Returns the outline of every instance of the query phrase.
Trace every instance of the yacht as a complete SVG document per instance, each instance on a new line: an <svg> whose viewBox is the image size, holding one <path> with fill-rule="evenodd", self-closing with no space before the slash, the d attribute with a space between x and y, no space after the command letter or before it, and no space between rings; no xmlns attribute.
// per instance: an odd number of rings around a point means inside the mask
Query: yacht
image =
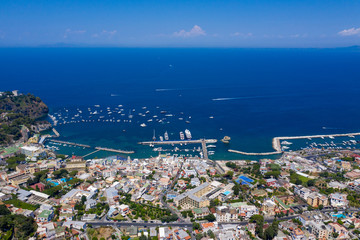
<svg viewBox="0 0 360 240"><path fill-rule="evenodd" d="M160 141L163 141L164 140L163 136L161 136L159 137Z"/></svg>
<svg viewBox="0 0 360 240"><path fill-rule="evenodd" d="M185 133L187 139L191 139L192 137L191 132L187 129L186 128Z"/></svg>
<svg viewBox="0 0 360 240"><path fill-rule="evenodd" d="M184 133L181 131L180 134L180 139L183 140L185 139Z"/></svg>
<svg viewBox="0 0 360 240"><path fill-rule="evenodd" d="M145 127L148 126L144 123L140 124L141 127Z"/></svg>
<svg viewBox="0 0 360 240"><path fill-rule="evenodd" d="M166 131L164 134L164 138L167 142L169 139L168 132Z"/></svg>

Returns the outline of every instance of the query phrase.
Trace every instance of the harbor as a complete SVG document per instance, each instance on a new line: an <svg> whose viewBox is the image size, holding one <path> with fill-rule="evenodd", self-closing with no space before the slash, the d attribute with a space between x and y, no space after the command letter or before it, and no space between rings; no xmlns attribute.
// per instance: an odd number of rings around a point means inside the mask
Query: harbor
<svg viewBox="0 0 360 240"><path fill-rule="evenodd" d="M272 146L275 151L273 152L265 152L253 153L236 150L230 149L227 151L230 152L244 155L257 156L262 156L280 154L284 152L284 148L281 141L286 141L283 144L291 144L293 143L287 142L286 140L307 139L312 140L310 139L317 138L322 138L320 139L328 138L333 139L336 137L350 137L359 136L360 134L360 133L346 133L342 134L328 134L316 135L296 136L292 136L274 137L272 141Z"/></svg>
<svg viewBox="0 0 360 240"><path fill-rule="evenodd" d="M208 155L209 155L206 144L212 144L217 142L217 139L206 139L192 140L188 139L190 140L185 140L167 141L155 141L139 142L139 144L144 145L154 146L157 145L178 145L197 144L201 144L202 148L203 157L204 159L208 159Z"/></svg>

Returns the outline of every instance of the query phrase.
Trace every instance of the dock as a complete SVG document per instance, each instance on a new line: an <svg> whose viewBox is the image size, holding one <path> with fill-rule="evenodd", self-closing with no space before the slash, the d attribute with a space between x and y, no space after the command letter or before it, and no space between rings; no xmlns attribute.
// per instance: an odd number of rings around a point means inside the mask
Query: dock
<svg viewBox="0 0 360 240"><path fill-rule="evenodd" d="M207 160L208 159L208 155L207 148L206 144L215 143L217 142L217 139L200 139L198 140L186 140L168 141L153 141L143 142L139 142L139 144L144 145L154 146L157 145L176 145L185 144L183 145L190 144L201 144L203 153L203 158Z"/></svg>
<svg viewBox="0 0 360 240"><path fill-rule="evenodd" d="M91 148L91 146L83 144L75 143L66 141L54 140L53 139L51 140L50 141L62 144L64 144L76 146L87 148Z"/></svg>
<svg viewBox="0 0 360 240"><path fill-rule="evenodd" d="M202 144L203 142L208 143L215 143L218 141L215 139L200 139L198 140L185 140L167 141L155 141L139 142L139 144L144 145L171 145L188 144Z"/></svg>
<svg viewBox="0 0 360 240"><path fill-rule="evenodd" d="M116 149L107 148L101 147L95 147L95 149L100 150L98 151L102 150L100 151L106 151L119 153L128 154L132 154L135 152L133 151L127 151Z"/></svg>

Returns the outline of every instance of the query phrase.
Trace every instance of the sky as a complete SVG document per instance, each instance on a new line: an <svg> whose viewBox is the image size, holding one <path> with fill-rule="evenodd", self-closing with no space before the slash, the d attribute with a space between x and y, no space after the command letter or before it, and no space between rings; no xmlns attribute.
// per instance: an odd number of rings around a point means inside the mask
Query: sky
<svg viewBox="0 0 360 240"><path fill-rule="evenodd" d="M108 46L131 47L301 47L343 47L360 45L360 0L300 0L296 1L288 0L205 0L201 1L175 0L104 0L100 1L90 0L47 0L0 0L0 47L23 46Z"/></svg>

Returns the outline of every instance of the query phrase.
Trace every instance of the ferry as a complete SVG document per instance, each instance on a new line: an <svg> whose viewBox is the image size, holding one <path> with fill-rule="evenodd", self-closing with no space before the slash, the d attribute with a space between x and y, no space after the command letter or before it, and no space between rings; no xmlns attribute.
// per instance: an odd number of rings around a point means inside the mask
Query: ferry
<svg viewBox="0 0 360 240"><path fill-rule="evenodd" d="M184 133L181 131L180 134L180 139L183 140L185 139Z"/></svg>
<svg viewBox="0 0 360 240"><path fill-rule="evenodd" d="M192 137L191 132L187 129L186 128L185 133L187 139L191 139Z"/></svg>
<svg viewBox="0 0 360 240"><path fill-rule="evenodd" d="M164 134L164 138L167 142L169 139L168 132L166 131Z"/></svg>

